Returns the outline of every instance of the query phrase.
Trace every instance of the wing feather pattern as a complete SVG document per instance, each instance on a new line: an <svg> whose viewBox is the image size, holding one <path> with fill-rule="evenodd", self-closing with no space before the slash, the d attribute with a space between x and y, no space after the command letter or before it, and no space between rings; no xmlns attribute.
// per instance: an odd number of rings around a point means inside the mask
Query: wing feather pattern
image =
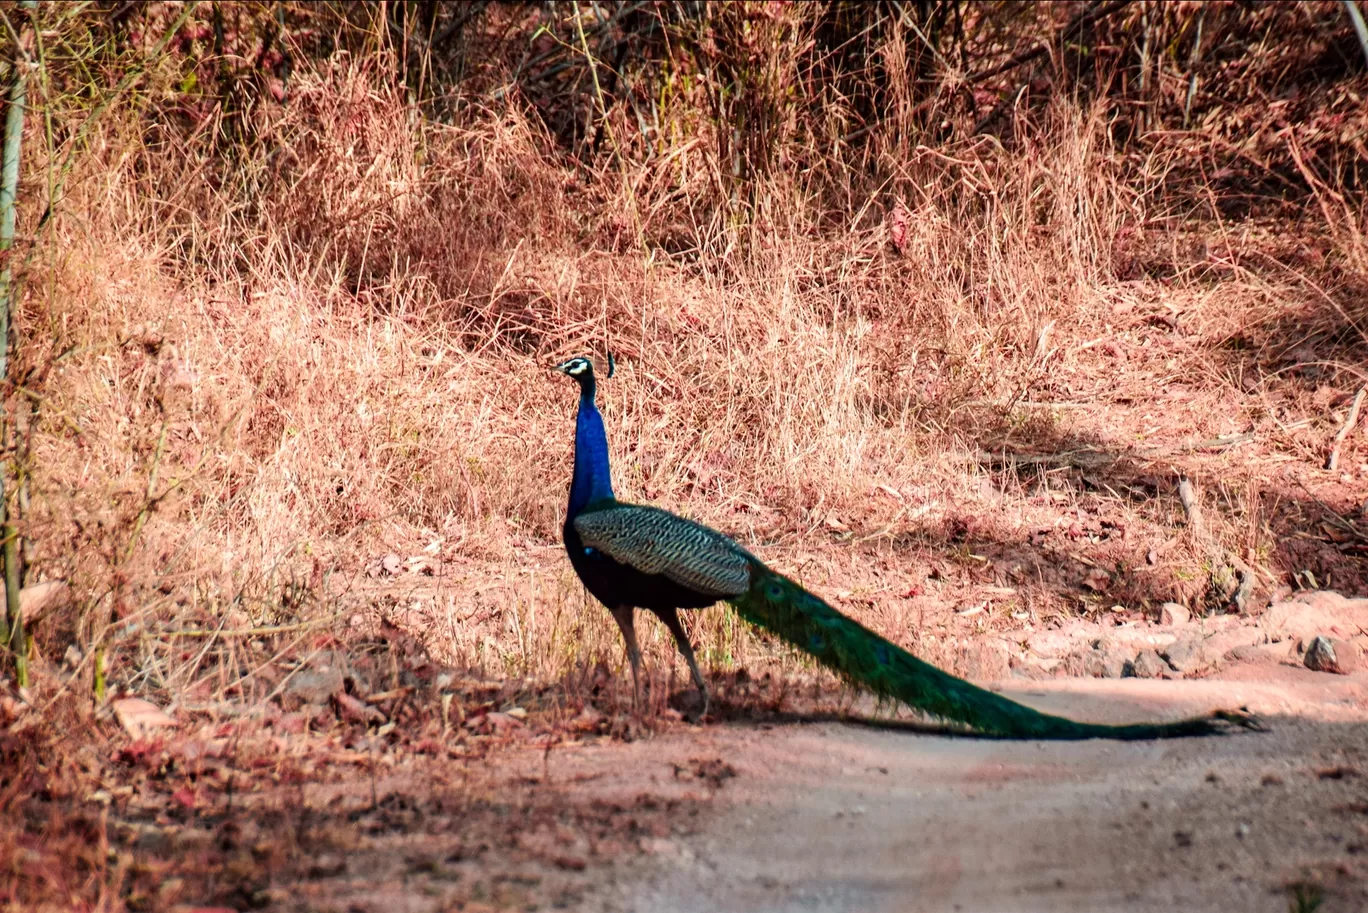
<svg viewBox="0 0 1368 913"><path fill-rule="evenodd" d="M585 545L597 549L617 561L647 574L659 574L679 584L722 599L743 594L750 585L750 555L732 540L702 525L657 508L638 505L616 505L599 510L589 510L574 518L574 526Z"/></svg>

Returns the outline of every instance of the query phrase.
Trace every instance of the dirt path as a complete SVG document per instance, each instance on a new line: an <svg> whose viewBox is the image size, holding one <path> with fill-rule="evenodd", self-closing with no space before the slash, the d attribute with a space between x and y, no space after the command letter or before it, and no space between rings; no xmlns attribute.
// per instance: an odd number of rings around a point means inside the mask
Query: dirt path
<svg viewBox="0 0 1368 913"><path fill-rule="evenodd" d="M1238 680L1192 682L1061 680L1009 692L1036 705L1098 720L1174 715L1234 701L1268 716L1273 731L1225 738L1136 743L1017 743L942 737L840 724L717 727L561 759L574 781L588 783L607 771L614 792L661 784L683 759L724 759L736 775L701 791L712 798L688 829L642 845L655 855L650 863L620 869L594 900L622 910L685 911L940 910L990 911L1073 910L1287 910L1295 883L1313 884L1324 896L1323 911L1364 909L1368 899L1360 874L1368 839L1368 727L1363 726L1367 677L1334 678L1283 666Z"/></svg>
<svg viewBox="0 0 1368 913"><path fill-rule="evenodd" d="M1009 742L929 733L922 727L865 724L791 715L694 726L667 723L637 740L565 727L475 759L382 752L359 736L352 750L332 745L333 731L267 742L318 750L283 759L259 746L240 749L241 778L230 814L216 802L193 814L185 787L168 804L149 777L110 787L128 795L110 828L121 853L186 873L185 898L240 909L475 913L541 909L734 913L829 911L1356 911L1368 909L1368 689L1368 669L1345 677L1309 671L1286 661L1230 664L1216 680L1070 679L1013 683L1004 693L1043 709L1098 721L1177 718L1218 707L1247 707L1267 721L1270 731L1161 742ZM152 765L168 783L177 776L164 759ZM1304 903L1290 905L1299 884Z"/></svg>

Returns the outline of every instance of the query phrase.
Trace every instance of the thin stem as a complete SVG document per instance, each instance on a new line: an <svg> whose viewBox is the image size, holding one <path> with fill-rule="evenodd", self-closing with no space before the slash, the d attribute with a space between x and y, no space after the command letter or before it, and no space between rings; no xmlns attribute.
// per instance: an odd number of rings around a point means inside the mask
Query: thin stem
<svg viewBox="0 0 1368 913"><path fill-rule="evenodd" d="M15 233L17 192L28 81L27 57L21 42L16 42L13 77L8 100L3 150L3 162L0 166L0 258L4 259L0 272L0 383L8 384L14 299L13 277L10 255ZM15 467L16 459L12 457L0 470L0 534L3 538L3 551L6 605L5 620L0 632L13 657L17 684L22 688L28 685L27 646L20 600L20 562L19 533L15 522L19 504L10 505L6 483ZM0 445L7 446L9 437L8 404L6 395L0 422ZM31 25L37 0L25 0L20 5Z"/></svg>

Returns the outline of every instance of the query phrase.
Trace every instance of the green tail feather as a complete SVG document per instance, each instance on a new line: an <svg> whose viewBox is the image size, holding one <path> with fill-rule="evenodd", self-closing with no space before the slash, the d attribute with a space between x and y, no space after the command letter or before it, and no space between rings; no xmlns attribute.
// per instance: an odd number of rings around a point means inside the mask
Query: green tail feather
<svg viewBox="0 0 1368 913"><path fill-rule="evenodd" d="M1111 726L1082 723L1042 713L953 676L921 660L850 619L792 581L752 558L751 585L746 592L729 600L747 621L779 636L848 679L881 696L891 698L936 717L962 723L982 733L1001 737L1064 740L1096 738L1139 739L1200 735L1227 731L1233 724L1252 728L1257 725L1249 716L1222 710L1207 716L1166 723Z"/></svg>

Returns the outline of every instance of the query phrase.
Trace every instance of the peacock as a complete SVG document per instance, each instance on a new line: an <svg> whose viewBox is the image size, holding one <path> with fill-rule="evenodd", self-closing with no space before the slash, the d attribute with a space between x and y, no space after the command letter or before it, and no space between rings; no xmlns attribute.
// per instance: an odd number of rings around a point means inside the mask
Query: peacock
<svg viewBox="0 0 1368 913"><path fill-rule="evenodd" d="M555 367L575 380L580 388L574 447L574 464L563 536L569 560L588 591L607 607L623 636L632 675L634 707L639 700L641 656L634 628L634 612L639 608L655 614L672 634L703 698L703 717L710 697L691 643L680 622L679 609L703 608L725 599L746 621L787 641L853 683L929 715L964 725L983 734L1009 738L1066 740L1095 738L1140 739L1209 734L1255 724L1247 714L1225 711L1174 722L1117 726L1082 723L1037 711L953 676L921 660L843 614L790 579L774 571L733 540L704 525L652 506L623 503L614 498L604 423L596 404L595 370L590 359L576 356Z"/></svg>

